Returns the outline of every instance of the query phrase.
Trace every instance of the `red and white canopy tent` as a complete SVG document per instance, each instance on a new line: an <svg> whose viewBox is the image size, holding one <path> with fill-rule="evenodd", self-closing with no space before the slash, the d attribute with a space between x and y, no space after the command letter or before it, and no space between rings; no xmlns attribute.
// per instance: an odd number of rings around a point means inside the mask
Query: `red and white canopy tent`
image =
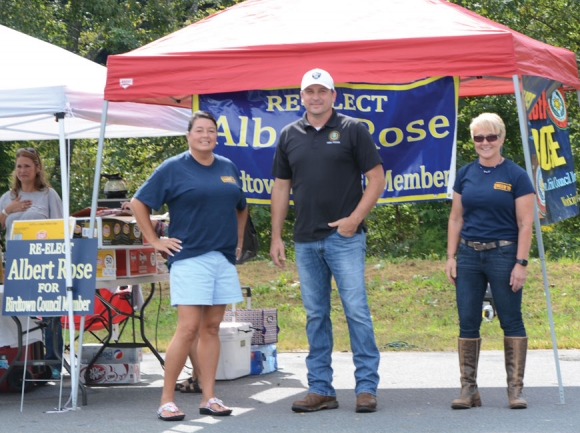
<svg viewBox="0 0 580 433"><path fill-rule="evenodd" d="M316 67L330 71L336 82L383 83L404 83L435 76L457 76L461 78L460 97L508 94L516 94L523 148L528 172L532 178L525 109L521 88L521 76L537 76L557 81L571 89L580 89L576 57L571 51L542 43L444 0L315 0L247 0L129 53L109 57L105 100L115 102L124 101L190 107L192 95L297 86L304 72ZM544 282L560 391L560 401L564 402L539 220L536 213L535 224L544 277Z"/></svg>
<svg viewBox="0 0 580 433"><path fill-rule="evenodd" d="M105 99L109 101L126 101L191 107L190 95L296 86L305 71L317 67L329 70L336 82L401 83L434 76L458 76L462 78L460 96L478 96L514 93L512 79L513 75L533 75L552 79L580 89L575 53L537 41L458 6L441 0L315 0L248 0L128 53L109 57Z"/></svg>

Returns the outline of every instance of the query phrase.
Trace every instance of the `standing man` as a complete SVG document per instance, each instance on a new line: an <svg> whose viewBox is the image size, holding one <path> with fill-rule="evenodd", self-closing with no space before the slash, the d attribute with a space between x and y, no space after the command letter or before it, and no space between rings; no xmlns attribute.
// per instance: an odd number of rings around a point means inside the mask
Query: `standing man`
<svg viewBox="0 0 580 433"><path fill-rule="evenodd" d="M366 245L366 229L364 218L376 203L385 186L382 162L368 129L356 120L338 113L333 108L336 94L332 77L325 70L315 69L304 74L301 85L301 98L306 111L303 118L286 126L281 132L273 163L272 173L275 179L271 200L272 236L270 255L276 265L283 268L286 257L282 236L283 224L287 214L291 188L295 207L296 219L293 236L302 298L307 315L306 329L310 350L306 359L309 389L305 398L294 402L291 409L296 412L310 412L338 407L335 390L332 384L333 370L331 366L333 339L330 312L331 278L335 278L347 320L355 369L356 389L356 412L375 412L377 405L378 368L380 356L375 341L372 321L368 307L364 276ZM362 187L362 172L368 181L364 193Z"/></svg>

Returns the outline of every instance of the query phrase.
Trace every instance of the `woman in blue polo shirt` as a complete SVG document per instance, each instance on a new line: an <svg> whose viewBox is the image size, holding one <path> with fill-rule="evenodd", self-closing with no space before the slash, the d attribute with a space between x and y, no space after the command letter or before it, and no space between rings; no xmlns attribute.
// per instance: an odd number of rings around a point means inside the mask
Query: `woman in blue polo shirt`
<svg viewBox="0 0 580 433"><path fill-rule="evenodd" d="M500 117L493 113L483 113L472 121L470 128L478 159L458 169L449 221L447 257L445 269L449 281L455 285L460 327L458 345L462 387L460 397L452 402L452 409L464 409L482 405L476 381L481 340L479 331L482 320L482 306L487 284L490 284L504 338L505 363L507 376L509 407L513 409L527 408L527 403L522 394L527 347L527 339L521 311L522 289L526 279L527 259L531 245L534 204L534 188L526 172L520 167L502 156L501 149L505 139L505 125Z"/></svg>
<svg viewBox="0 0 580 433"><path fill-rule="evenodd" d="M214 387L220 347L219 326L227 304L242 301L241 290L235 265L236 257L241 251L247 208L238 170L230 160L213 153L217 140L217 122L209 112L199 111L194 113L188 127L187 137L189 150L163 162L137 192L131 202L135 218L144 235L157 250L167 253L170 272L170 284L171 304L177 307L178 319L175 334L166 353L164 383L160 406L157 412L158 418L168 421L180 421L186 416L174 403L175 383L182 369L195 336L199 334L198 351L204 355L199 357L200 383L202 389L201 414L219 416L228 415L233 411L214 395ZM163 204L167 205L171 219L168 238L157 236L149 220L149 209L159 209Z"/></svg>

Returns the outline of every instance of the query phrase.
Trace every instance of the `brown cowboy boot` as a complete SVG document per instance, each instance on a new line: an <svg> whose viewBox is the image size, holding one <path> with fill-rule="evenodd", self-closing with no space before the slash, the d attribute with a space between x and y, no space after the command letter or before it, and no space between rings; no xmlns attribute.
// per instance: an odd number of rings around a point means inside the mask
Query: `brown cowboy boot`
<svg viewBox="0 0 580 433"><path fill-rule="evenodd" d="M468 409L472 407L478 407L482 405L480 396L476 380L477 376L478 362L481 344L481 338L465 339L467 338L458 338L458 345L459 360L461 375L461 392L460 397L452 401L451 407L454 409Z"/></svg>
<svg viewBox="0 0 580 433"><path fill-rule="evenodd" d="M527 349L527 337L504 337L504 342L505 364L507 376L507 391L510 409L523 409L527 408L527 403L525 399L522 395L523 384L523 380L525 368Z"/></svg>

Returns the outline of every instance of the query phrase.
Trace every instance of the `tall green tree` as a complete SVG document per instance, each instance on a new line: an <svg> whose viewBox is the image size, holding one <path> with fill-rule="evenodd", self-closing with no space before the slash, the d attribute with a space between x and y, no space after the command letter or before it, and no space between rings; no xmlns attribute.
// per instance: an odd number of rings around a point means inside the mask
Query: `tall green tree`
<svg viewBox="0 0 580 433"><path fill-rule="evenodd" d="M241 1L241 0L52 0L0 0L0 24L49 42L102 64L106 63L106 57L110 54L121 54L139 47Z"/></svg>
<svg viewBox="0 0 580 433"><path fill-rule="evenodd" d="M534 39L556 46L566 48L580 55L580 2L572 0L451 0L451 2L462 6L492 20L507 26Z"/></svg>

